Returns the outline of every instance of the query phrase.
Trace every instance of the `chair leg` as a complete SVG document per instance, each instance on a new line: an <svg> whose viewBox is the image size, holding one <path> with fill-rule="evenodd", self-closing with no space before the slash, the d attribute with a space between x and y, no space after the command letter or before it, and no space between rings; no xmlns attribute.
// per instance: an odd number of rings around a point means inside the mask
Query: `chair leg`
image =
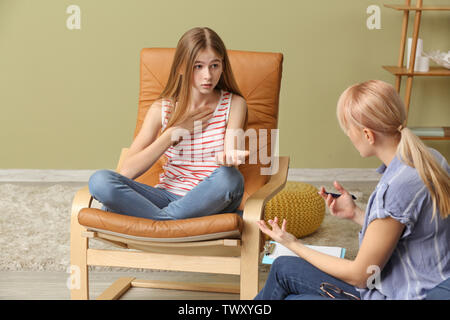
<svg viewBox="0 0 450 320"><path fill-rule="evenodd" d="M132 281L136 278L132 277L124 277L117 280L98 297L97 296L97 300L116 300L120 299L121 296L132 287Z"/></svg>
<svg viewBox="0 0 450 320"><path fill-rule="evenodd" d="M245 225L245 232L243 232L242 238L243 246L241 252L240 288L240 300L251 300L256 296L259 290L259 270L260 234L259 229L255 223L251 224L249 223Z"/></svg>
<svg viewBox="0 0 450 320"><path fill-rule="evenodd" d="M88 300L89 298L88 273L87 258L88 238L82 236L82 234L85 230L78 222L72 215L71 222L70 247L70 276L67 283L71 293L71 299L74 300Z"/></svg>
<svg viewBox="0 0 450 320"><path fill-rule="evenodd" d="M83 208L90 207L93 199L89 192L88 186L85 186L77 191L72 203L70 223L70 264L71 262L70 271L70 276L67 282L67 284L71 292L71 299L89 299L88 274L87 257L88 239L82 235L86 232L86 228L82 226L78 223L78 214L82 207Z"/></svg>
<svg viewBox="0 0 450 320"><path fill-rule="evenodd" d="M252 272L243 272L240 277L240 300L251 300L257 295L258 291L259 279L258 264L258 260L256 260L256 264L254 261L248 261L247 263L248 269L252 269ZM245 261L243 258L243 264Z"/></svg>

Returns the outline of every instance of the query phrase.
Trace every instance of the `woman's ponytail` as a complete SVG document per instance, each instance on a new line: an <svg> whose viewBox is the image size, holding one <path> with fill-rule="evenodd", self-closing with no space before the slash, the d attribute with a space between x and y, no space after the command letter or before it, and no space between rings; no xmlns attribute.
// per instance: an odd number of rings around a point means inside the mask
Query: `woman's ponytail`
<svg viewBox="0 0 450 320"><path fill-rule="evenodd" d="M410 129L405 127L400 129L401 137L398 147L398 153L403 162L416 169L430 193L433 205L433 218L435 217L436 209L438 208L442 218L446 218L450 213L450 180L448 174L438 162L426 146Z"/></svg>

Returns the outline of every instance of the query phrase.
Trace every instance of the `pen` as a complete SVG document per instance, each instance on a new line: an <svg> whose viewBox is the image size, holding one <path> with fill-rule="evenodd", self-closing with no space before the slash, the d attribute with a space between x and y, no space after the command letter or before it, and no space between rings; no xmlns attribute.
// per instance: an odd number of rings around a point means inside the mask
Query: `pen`
<svg viewBox="0 0 450 320"><path fill-rule="evenodd" d="M337 198L341 196L341 194L333 193L325 191L325 194L331 194L333 198ZM352 199L356 200L357 199L354 195L350 194L352 198Z"/></svg>

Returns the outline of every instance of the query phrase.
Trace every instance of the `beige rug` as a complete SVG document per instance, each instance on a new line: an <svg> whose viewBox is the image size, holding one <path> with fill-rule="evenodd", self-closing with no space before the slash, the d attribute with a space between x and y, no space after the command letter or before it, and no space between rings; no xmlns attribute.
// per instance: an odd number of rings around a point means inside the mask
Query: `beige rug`
<svg viewBox="0 0 450 320"><path fill-rule="evenodd" d="M0 271L68 271L70 256L69 232L70 228L70 209L73 198L77 190L85 184L79 183L1 183L0 191ZM333 217L327 212L321 227L314 233L304 238L304 242L309 244L345 247L347 251L346 258L354 258L357 252L359 227L353 223ZM364 209L369 196L376 184L375 182L348 182L342 184L357 197L360 207ZM92 246L98 248L105 248L109 245L96 241L92 241ZM330 189L331 183L309 182L317 187L323 185ZM96 268L102 270L109 268Z"/></svg>

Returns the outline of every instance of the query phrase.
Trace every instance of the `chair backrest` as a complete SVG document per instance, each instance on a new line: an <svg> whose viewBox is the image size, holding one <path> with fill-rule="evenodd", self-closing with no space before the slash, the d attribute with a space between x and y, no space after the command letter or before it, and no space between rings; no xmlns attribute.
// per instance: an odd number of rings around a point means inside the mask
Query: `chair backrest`
<svg viewBox="0 0 450 320"><path fill-rule="evenodd" d="M239 209L243 209L246 199L267 182L270 176L261 173L261 168L271 165L260 161L260 148L263 154L270 156L271 146L271 129L277 129L280 86L281 82L283 55L279 53L268 53L228 50L231 66L238 85L248 105L248 120L245 128L256 131L259 142L260 129L265 129L264 133L268 139L262 139L262 143L258 143L258 164L242 164L239 168L245 179L244 196ZM175 52L174 48L144 48L141 52L140 75L140 88L138 114L134 138L138 134L148 109L159 96L168 81L169 73ZM159 182L159 175L162 171L163 160L161 159L146 172L135 180L153 186Z"/></svg>

